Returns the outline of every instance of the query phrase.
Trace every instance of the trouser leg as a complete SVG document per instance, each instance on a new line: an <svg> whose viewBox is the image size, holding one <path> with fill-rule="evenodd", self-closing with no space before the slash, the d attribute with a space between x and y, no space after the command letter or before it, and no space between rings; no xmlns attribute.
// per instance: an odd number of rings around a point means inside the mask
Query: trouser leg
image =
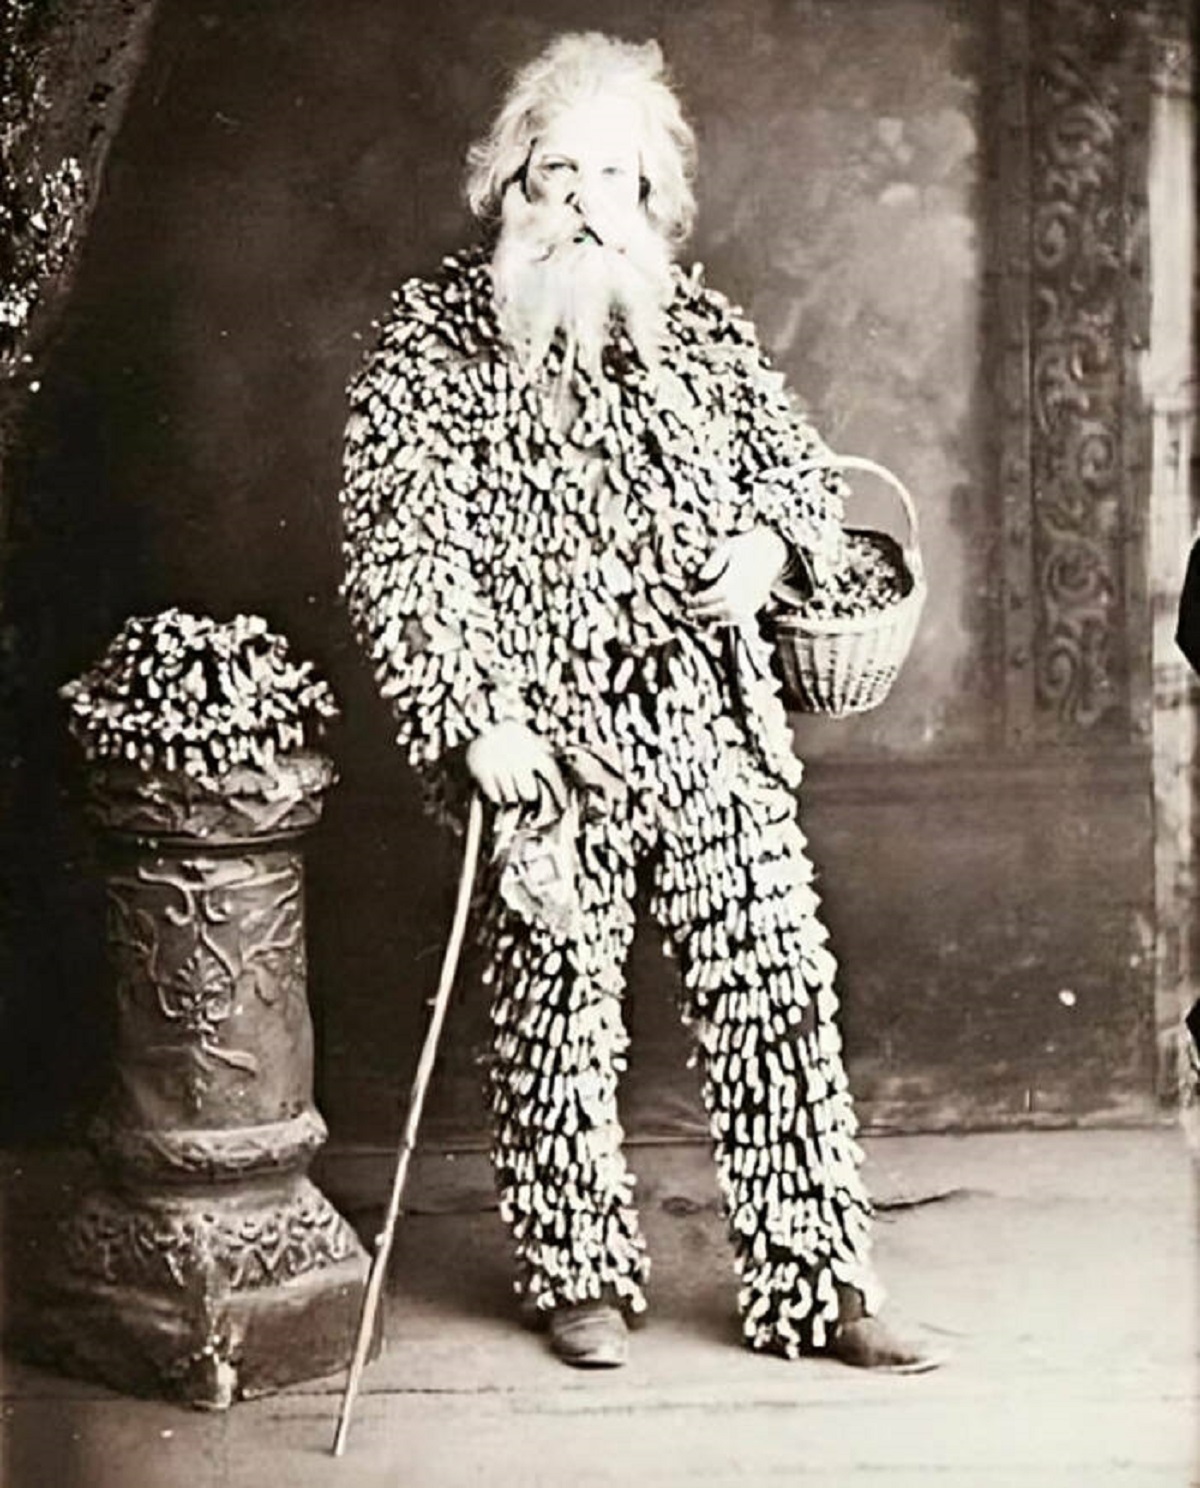
<svg viewBox="0 0 1200 1488"><path fill-rule="evenodd" d="M634 929L634 879L629 839L615 824L589 822L580 830L578 888L582 913L577 935L563 939L496 906L490 932L493 1038L487 1085L493 1122L493 1157L502 1215L511 1227L518 1260L517 1291L538 1310L614 1293L632 1311L641 1311L648 1263L633 1200L633 1179L623 1159L617 1108L617 1079L626 1062L627 1035L622 1016L624 965Z"/></svg>
<svg viewBox="0 0 1200 1488"><path fill-rule="evenodd" d="M834 960L828 949L792 796L746 759L728 773L725 787L715 783L690 794L664 833L653 908L677 947L682 973L683 1013L697 1040L719 1176L741 1285L739 1299L746 1341L753 1347L794 1355L825 1343L838 1314L838 1286L858 1289L872 1311L882 1298L869 1263L870 1209L858 1172L862 1154L854 1139L856 1124L835 1025Z"/></svg>

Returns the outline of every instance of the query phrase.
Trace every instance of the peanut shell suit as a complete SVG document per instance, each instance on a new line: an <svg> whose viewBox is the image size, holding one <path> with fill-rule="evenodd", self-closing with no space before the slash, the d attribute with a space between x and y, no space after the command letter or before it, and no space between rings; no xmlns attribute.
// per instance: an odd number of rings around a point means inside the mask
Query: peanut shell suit
<svg viewBox="0 0 1200 1488"><path fill-rule="evenodd" d="M628 1040L620 1010L639 872L649 877L649 905L680 965L679 1011L693 1034L734 1255L745 1338L751 1346L792 1355L823 1345L837 1316L837 1285L857 1287L873 1311L881 1296L869 1260L869 1213L835 1016L834 971L794 802L800 774L767 645L755 625L695 626L680 603L720 540L757 526L771 526L819 581L841 554L841 488L824 444L798 415L748 323L695 272L677 271L658 368L647 368L618 330L597 369L562 371L559 349L539 372L526 372L500 340L486 255L480 250L446 260L439 277L405 283L373 352L351 386L342 501L347 608L398 724L397 739L443 809L453 800L464 746L492 725L516 719L542 735L577 786L581 807L572 820L577 910L565 924L526 918L493 893L486 925L493 991L489 1088L500 1207L516 1242L519 1291L532 1309L608 1295L640 1311L648 1269L615 1103Z"/></svg>

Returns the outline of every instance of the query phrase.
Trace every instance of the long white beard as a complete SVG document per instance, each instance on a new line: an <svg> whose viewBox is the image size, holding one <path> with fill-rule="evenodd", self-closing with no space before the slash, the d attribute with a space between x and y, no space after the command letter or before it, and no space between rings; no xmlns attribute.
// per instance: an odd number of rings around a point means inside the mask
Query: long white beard
<svg viewBox="0 0 1200 1488"><path fill-rule="evenodd" d="M576 364L596 375L601 371L601 355L618 325L622 325L643 362L652 369L657 363L666 309L673 292L670 249L637 208L618 221L590 222L601 242L582 232L584 221L574 208L528 201L522 188L514 182L504 197L500 233L490 266L501 335L530 371L538 370L560 330L564 339L563 379L568 380Z"/></svg>

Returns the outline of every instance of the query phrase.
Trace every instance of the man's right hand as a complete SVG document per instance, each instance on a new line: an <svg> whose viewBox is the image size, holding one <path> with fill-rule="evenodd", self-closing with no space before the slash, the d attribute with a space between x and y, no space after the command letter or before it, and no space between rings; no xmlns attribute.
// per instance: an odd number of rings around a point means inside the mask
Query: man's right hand
<svg viewBox="0 0 1200 1488"><path fill-rule="evenodd" d="M496 726L473 741L466 749L466 763L476 782L487 799L497 806L513 806L521 803L536 804L547 792L560 812L567 804L567 788L554 757L540 736L521 723L508 721Z"/></svg>

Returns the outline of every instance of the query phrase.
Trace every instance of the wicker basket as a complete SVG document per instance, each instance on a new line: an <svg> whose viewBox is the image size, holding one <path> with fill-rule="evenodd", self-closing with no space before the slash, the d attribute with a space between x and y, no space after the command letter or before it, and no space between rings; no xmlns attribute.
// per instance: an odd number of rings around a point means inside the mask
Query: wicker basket
<svg viewBox="0 0 1200 1488"><path fill-rule="evenodd" d="M797 708L812 713L840 716L867 711L884 702L910 649L927 591L919 548L917 517L912 497L901 481L887 468L860 457L835 457L834 466L842 471L857 470L877 475L898 494L908 520L907 540L899 542L886 533L869 531L872 540L890 547L906 589L900 599L879 610L855 617L826 618L806 616L796 608L802 598L785 584L777 585L769 618L783 679L785 698Z"/></svg>

